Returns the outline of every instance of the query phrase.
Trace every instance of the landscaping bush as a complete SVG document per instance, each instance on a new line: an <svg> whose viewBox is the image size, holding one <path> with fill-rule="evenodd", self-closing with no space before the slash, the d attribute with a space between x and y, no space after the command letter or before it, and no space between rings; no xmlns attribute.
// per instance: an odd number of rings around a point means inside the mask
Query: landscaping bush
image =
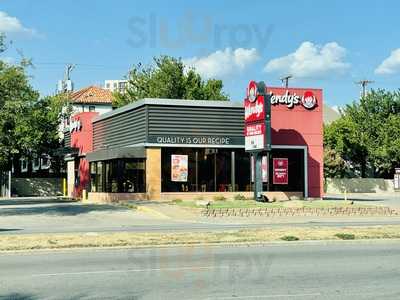
<svg viewBox="0 0 400 300"><path fill-rule="evenodd" d="M172 202L173 203L178 204L176 203L181 203L184 201L181 199L173 199Z"/></svg>
<svg viewBox="0 0 400 300"><path fill-rule="evenodd" d="M338 233L334 235L336 236L336 237L343 240L353 240L355 239L355 235L354 234L342 233Z"/></svg>
<svg viewBox="0 0 400 300"><path fill-rule="evenodd" d="M288 241L298 241L299 239L298 237L289 235L290 236L284 236L280 238L281 240Z"/></svg>
<svg viewBox="0 0 400 300"><path fill-rule="evenodd" d="M216 201L224 201L227 199L222 195L217 195L213 197L213 200Z"/></svg>
<svg viewBox="0 0 400 300"><path fill-rule="evenodd" d="M244 195L240 194L235 194L234 196L234 200L239 200L237 201L242 200L246 200L246 197Z"/></svg>

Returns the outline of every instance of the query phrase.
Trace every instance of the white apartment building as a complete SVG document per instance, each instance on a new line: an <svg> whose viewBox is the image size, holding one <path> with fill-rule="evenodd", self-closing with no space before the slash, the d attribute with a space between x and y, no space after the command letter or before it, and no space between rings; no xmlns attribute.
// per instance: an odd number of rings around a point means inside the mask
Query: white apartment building
<svg viewBox="0 0 400 300"><path fill-rule="evenodd" d="M124 93L127 87L128 83L128 81L126 80L105 80L104 87L105 89L110 91L113 92L117 92Z"/></svg>

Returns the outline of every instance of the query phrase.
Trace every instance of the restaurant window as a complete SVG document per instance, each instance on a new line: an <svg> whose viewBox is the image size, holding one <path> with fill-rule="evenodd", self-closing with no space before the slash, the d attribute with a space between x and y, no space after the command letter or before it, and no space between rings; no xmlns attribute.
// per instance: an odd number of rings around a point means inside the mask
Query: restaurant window
<svg viewBox="0 0 400 300"><path fill-rule="evenodd" d="M127 193L141 193L145 192L145 159L117 159L115 160L92 162L90 165L91 187L91 192Z"/></svg>
<svg viewBox="0 0 400 300"><path fill-rule="evenodd" d="M244 150L238 149L192 148L162 148L162 192L216 192L245 191L247 187L250 191L250 161L249 156ZM172 157L177 157L175 163ZM179 171L178 175L174 174ZM186 165L186 158L187 160L187 168Z"/></svg>
<svg viewBox="0 0 400 300"><path fill-rule="evenodd" d="M97 164L96 162L92 162L91 164L90 162L90 178L91 190L92 192L96 192L97 190L96 179L97 181Z"/></svg>
<svg viewBox="0 0 400 300"><path fill-rule="evenodd" d="M250 154L244 151L246 150L243 149L239 149L235 150L235 182L236 186L235 191L251 191L252 189L251 180L250 176L251 176Z"/></svg>

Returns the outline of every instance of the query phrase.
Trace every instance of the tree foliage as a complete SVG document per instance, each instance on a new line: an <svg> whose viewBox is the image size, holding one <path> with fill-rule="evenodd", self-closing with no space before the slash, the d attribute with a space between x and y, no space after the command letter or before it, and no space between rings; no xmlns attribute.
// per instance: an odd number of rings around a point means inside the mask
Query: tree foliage
<svg viewBox="0 0 400 300"><path fill-rule="evenodd" d="M45 97L41 99L38 92L33 89L29 82L29 78L26 71L26 60L22 59L19 64L10 64L0 61L0 169L9 169L12 159L23 156L30 157L36 154L40 155L46 153L59 146L58 128L66 101L62 96ZM4 45L3 36L0 41Z"/></svg>
<svg viewBox="0 0 400 300"><path fill-rule="evenodd" d="M383 90L372 91L358 101L346 106L343 111L342 117L324 128L324 141L325 147L335 150L343 160L347 161L363 177L369 175L381 177L391 177L395 167L400 167L400 91L391 92ZM368 168L372 172L368 175ZM336 173L332 169L330 172Z"/></svg>
<svg viewBox="0 0 400 300"><path fill-rule="evenodd" d="M154 58L154 63L149 66L144 66L140 64L132 68L129 73L127 93L115 93L114 106L119 107L139 99L148 98L185 99L212 100L228 100L227 95L222 91L223 85L222 80L210 79L206 81L193 69L185 70L185 66L181 59L177 59L169 56L162 56L158 58Z"/></svg>

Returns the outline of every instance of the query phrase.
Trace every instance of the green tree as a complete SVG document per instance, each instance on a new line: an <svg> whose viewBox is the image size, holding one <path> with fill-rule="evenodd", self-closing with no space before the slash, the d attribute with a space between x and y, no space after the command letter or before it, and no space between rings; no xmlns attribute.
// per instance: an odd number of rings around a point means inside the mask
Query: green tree
<svg viewBox="0 0 400 300"><path fill-rule="evenodd" d="M324 127L324 146L335 151L343 160L348 162L355 168L359 168L362 177L365 177L366 173L368 150L362 137L360 137L357 125L352 118L344 114L341 118ZM340 170L330 170L334 173L340 173Z"/></svg>
<svg viewBox="0 0 400 300"><path fill-rule="evenodd" d="M204 81L201 77L194 69L185 70L185 66L181 59L177 59L169 56L162 56L158 58L154 58L154 62L152 65L145 67L140 64L132 68L129 73L127 93L115 93L113 106L119 107L134 101L145 98L187 99L208 100L228 100L228 96L223 91L223 84L221 80L211 79Z"/></svg>
<svg viewBox="0 0 400 300"><path fill-rule="evenodd" d="M324 127L324 146L334 150L346 161L358 169L362 177L366 177L368 168L372 171L372 176L385 177L391 177L393 173L394 168L400 164L399 143L400 145L400 95L399 91L391 92L383 90L372 91L358 101L346 106L343 111L342 118Z"/></svg>
<svg viewBox="0 0 400 300"><path fill-rule="evenodd" d="M328 147L324 147L324 177L327 178L341 178L345 177L348 173L345 160L341 157L337 151Z"/></svg>
<svg viewBox="0 0 400 300"><path fill-rule="evenodd" d="M30 85L26 71L28 61L23 58L19 64L10 64L0 61L0 169L9 170L12 159L23 156L30 157L36 154L40 155L45 153L49 153L52 149L59 147L58 127L63 114L70 112L64 108L66 101L62 96L47 97L40 100L39 93ZM4 46L4 35L0 41Z"/></svg>

